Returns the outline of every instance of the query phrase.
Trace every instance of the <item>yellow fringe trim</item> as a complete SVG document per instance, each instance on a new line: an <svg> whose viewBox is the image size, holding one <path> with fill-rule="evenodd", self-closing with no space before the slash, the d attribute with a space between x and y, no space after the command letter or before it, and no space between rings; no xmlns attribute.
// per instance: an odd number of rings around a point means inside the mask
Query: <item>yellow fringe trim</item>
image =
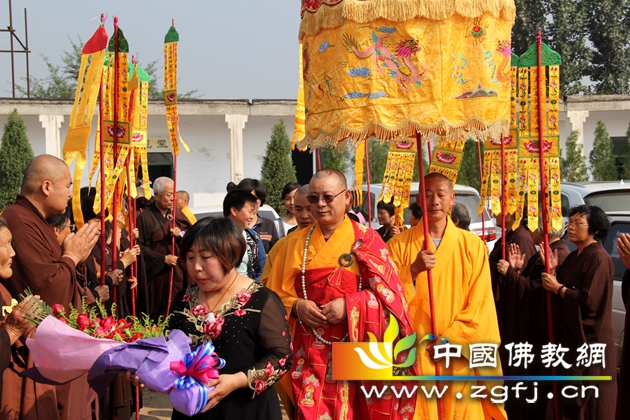
<svg viewBox="0 0 630 420"><path fill-rule="evenodd" d="M516 13L515 0L386 0L345 0L333 6L323 4L315 13L305 12L300 25L300 40L305 35L312 35L318 33L321 29L340 27L346 19L361 23L366 23L381 18L396 22L400 22L416 18L424 18L432 20L444 20L456 14L469 18L479 17L485 13L489 13L497 18L514 23Z"/></svg>
<svg viewBox="0 0 630 420"><path fill-rule="evenodd" d="M457 141L461 135L469 135L472 140L482 141L487 137L497 138L509 135L510 129L510 118L502 119L487 123L477 118L471 118L458 125L454 125L443 119L433 125L427 126L416 123L412 121L407 121L397 127L386 127L377 122L372 122L360 130L355 130L342 126L330 133L320 130L314 135L307 133L304 139L298 143L298 148L333 147L341 148L341 143L348 140L352 148L358 143L372 137L382 141L392 140L398 137L414 137L420 133L423 142L430 140L433 136L438 135L438 140L449 141Z"/></svg>

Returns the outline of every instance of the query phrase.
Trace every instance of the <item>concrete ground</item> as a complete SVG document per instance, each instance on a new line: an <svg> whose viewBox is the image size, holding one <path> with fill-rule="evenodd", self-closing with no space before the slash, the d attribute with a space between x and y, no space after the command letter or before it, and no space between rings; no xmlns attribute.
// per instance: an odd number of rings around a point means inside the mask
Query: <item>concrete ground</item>
<svg viewBox="0 0 630 420"><path fill-rule="evenodd" d="M144 388L142 397L144 406L140 411L140 420L171 420L172 407L168 395L149 391L150 390ZM283 420L289 420L283 408Z"/></svg>

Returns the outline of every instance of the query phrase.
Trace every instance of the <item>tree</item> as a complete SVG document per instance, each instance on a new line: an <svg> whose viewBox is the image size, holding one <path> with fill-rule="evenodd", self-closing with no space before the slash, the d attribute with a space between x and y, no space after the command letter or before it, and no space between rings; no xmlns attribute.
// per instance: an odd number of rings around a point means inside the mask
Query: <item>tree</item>
<svg viewBox="0 0 630 420"><path fill-rule="evenodd" d="M20 191L24 173L29 163L34 157L33 152L26 133L27 129L26 125L18 113L16 109L9 113L7 122L4 127L4 133L2 137L2 142L0 146L0 212L14 202Z"/></svg>
<svg viewBox="0 0 630 420"><path fill-rule="evenodd" d="M479 191L481 182L480 177L479 162L477 142L473 140L467 140L463 152L462 161L456 183L469 186Z"/></svg>
<svg viewBox="0 0 630 420"><path fill-rule="evenodd" d="M591 64L588 68L588 74L595 85L594 91L598 94L630 94L630 0L591 0L584 3L588 3L587 26L589 39L593 46L594 52Z"/></svg>
<svg viewBox="0 0 630 420"><path fill-rule="evenodd" d="M561 173L563 181L580 182L588 181L588 173L583 153L583 145L578 143L579 131L574 129L566 141L566 159L561 156Z"/></svg>
<svg viewBox="0 0 630 420"><path fill-rule="evenodd" d="M285 185L290 182L296 182L296 172L291 159L291 143L287 134L284 120L280 119L278 123L273 127L271 138L267 145L266 150L261 169L261 180L267 189L267 203L279 212L284 211L283 202L281 197L282 191Z"/></svg>
<svg viewBox="0 0 630 420"><path fill-rule="evenodd" d="M615 157L613 153L613 143L609 135L603 122L600 120L595 131L595 138L592 151L590 152L589 159L591 167L591 173L595 181L612 181L617 180L618 173L615 163Z"/></svg>
<svg viewBox="0 0 630 420"><path fill-rule="evenodd" d="M512 31L512 50L515 54L520 55L527 51L531 45L536 42L536 35L539 30L544 29L547 24L547 19L546 12L548 9L547 2L550 0L515 0L517 15Z"/></svg>
<svg viewBox="0 0 630 420"><path fill-rule="evenodd" d="M590 13L589 2L574 0L551 1L547 0L549 5L549 11L552 19L548 23L547 31L543 33L544 41L554 50L559 53L562 59L560 86L560 92L564 95L574 95L591 93L592 87L584 84L583 80L587 75L594 52L588 43L588 34L586 28L587 15Z"/></svg>
<svg viewBox="0 0 630 420"><path fill-rule="evenodd" d="M621 150L621 154L620 163L621 164L620 171L620 178L626 180L630 179L630 124L626 133L626 141L624 145Z"/></svg>
<svg viewBox="0 0 630 420"><path fill-rule="evenodd" d="M345 174L349 171L351 164L353 158L346 142L338 149L334 147L320 147L321 165L322 168L331 168L336 169Z"/></svg>

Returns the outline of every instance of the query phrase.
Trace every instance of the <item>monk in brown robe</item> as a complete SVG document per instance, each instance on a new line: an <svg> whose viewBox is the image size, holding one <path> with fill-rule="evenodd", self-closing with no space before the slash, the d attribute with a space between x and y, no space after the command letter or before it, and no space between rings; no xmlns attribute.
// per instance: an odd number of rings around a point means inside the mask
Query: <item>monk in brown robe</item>
<svg viewBox="0 0 630 420"><path fill-rule="evenodd" d="M520 252L519 246L515 244L510 244L508 255L508 260L500 260L497 266L497 270L505 279L505 289L510 291L503 296L519 316L514 319L512 325L518 327L514 335L518 335L520 342L532 344L534 354L539 355L543 346L550 342L548 327L547 293L542 286L541 274L546 271L543 252L533 254L526 266L522 265L526 256ZM539 397L535 403L527 402L525 398L516 398L513 394L509 405L512 412L510 419L540 419L545 417L547 401ZM550 252L556 251L558 256L558 265L562 264L570 252L563 238L564 229L558 231L552 228L548 235ZM524 364L519 367L512 367L512 375L552 375L551 369L544 369L540 356L535 358L525 369ZM534 244L540 246L543 242L543 221L540 217L538 229L530 233ZM539 395L546 395L553 385L549 382L541 382L538 387Z"/></svg>
<svg viewBox="0 0 630 420"><path fill-rule="evenodd" d="M501 240L498 240L489 256L492 285L502 346L498 347L504 376L516 375L509 363L509 354L505 346L506 344L523 342L527 341L520 337L518 322L520 315L512 304L518 292L513 287L505 282L505 278L497 270L497 263L502 259ZM508 256L508 250L511 244L518 245L522 255L524 255L523 265L526 266L530 258L537 252L529 232L525 226L521 225L514 229L515 215L508 213L505 217L505 242L506 246L505 255ZM512 409L513 404L517 402L515 398L510 398L506 401L505 409L510 419L518 415L518 408ZM501 226L503 215L499 214L496 218L497 226Z"/></svg>
<svg viewBox="0 0 630 420"><path fill-rule="evenodd" d="M65 212L71 193L72 180L68 167L62 160L50 155L39 155L32 160L25 172L20 194L15 202L4 211L3 215L13 235L12 245L16 253L13 263L13 275L5 284L11 295L17 297L28 288L50 306L58 303L67 308L70 303L80 310L82 292L77 280L75 266L86 258L99 237L95 227L85 225L74 234L69 234L60 247L52 227L46 222L46 218ZM51 386L35 383L29 379L19 377L17 373L33 365L25 346L12 353L12 365L3 373L2 419L24 419L79 420L91 418L91 408L86 403L88 387L86 376L61 386Z"/></svg>
<svg viewBox="0 0 630 420"><path fill-rule="evenodd" d="M621 260L625 266L626 270L622 282L622 291L626 310L624 334L622 355L621 356L621 363L619 375L616 415L616 420L625 420L630 418L630 399L627 397L630 396L630 334L628 333L630 326L630 311L628 311L628 299L630 299L630 234L622 233L617 240L617 247Z"/></svg>
<svg viewBox="0 0 630 420"><path fill-rule="evenodd" d="M172 289L172 298L184 287L185 280L183 266L178 260L179 243L183 234L191 225L186 216L177 208L176 221L176 227L172 228L172 213L174 197L174 183L170 178L161 177L154 180L153 187L155 201L153 205L139 215L137 221L137 227L139 231L139 242L146 265L146 273L149 284L149 295L152 299L150 311L151 317L155 320L160 316L167 316L167 310L171 267L174 271ZM173 254L172 241L175 236L175 249Z"/></svg>
<svg viewBox="0 0 630 420"><path fill-rule="evenodd" d="M564 360L571 366L557 365L557 375L611 376L612 380L563 382L562 387L575 386L575 398L566 398L562 395L554 395L559 401L561 418L587 420L614 419L617 392L616 369L616 359L612 321L612 299L614 268L612 259L601 243L611 229L607 215L597 206L580 205L571 210L568 226L568 237L577 247L557 269L556 275L543 273L542 282L544 289L556 294L554 298L553 326L556 343L568 348L568 352L564 354ZM599 360L593 357L594 345L605 345ZM557 266L557 252L549 257L553 274ZM586 356L586 365L578 363L580 356ZM579 348L588 349L584 353Z"/></svg>

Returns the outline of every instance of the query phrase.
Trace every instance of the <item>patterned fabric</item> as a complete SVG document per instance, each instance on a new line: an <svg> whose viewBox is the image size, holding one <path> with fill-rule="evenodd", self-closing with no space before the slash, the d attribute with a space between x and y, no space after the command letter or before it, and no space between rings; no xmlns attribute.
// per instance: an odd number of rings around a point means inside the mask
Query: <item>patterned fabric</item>
<svg viewBox="0 0 630 420"><path fill-rule="evenodd" d="M257 283L252 282L248 287L238 292L227 302L212 313L198 301L199 287L195 285L183 290L175 299L168 328L182 330L191 338L194 347L206 342L212 342L215 347L217 355L227 361L220 374L231 374L242 372L248 377L248 388L238 389L228 395L212 410L194 417L196 419L240 419L255 418L281 420L281 414L277 395L272 385L285 374L291 366L290 335L285 312L281 302L275 293ZM174 419L187 418L175 410L173 414Z"/></svg>
<svg viewBox="0 0 630 420"><path fill-rule="evenodd" d="M323 246L333 245L336 250L347 244L356 258L351 270L336 266L317 266L322 257L311 256L305 272L308 299L322 305L342 296L346 299L347 321L318 328L318 333L326 340L335 342L341 340L347 333L349 341L368 341L369 333L381 339L389 321L390 312L396 317L400 327L399 337L404 337L413 333L407 312L402 286L390 260L388 250L376 232L356 223L346 220L334 235L341 234L334 245L330 240ZM333 381L332 376L332 350L330 345L320 342L309 328L298 325L293 340L295 354L291 372L298 419L340 418L404 418L405 413L413 413L415 399L397 398L372 399L354 398L361 385L368 386L373 383L363 382ZM301 276L296 276L295 287L298 297L303 298ZM362 291L359 291L357 268L363 278ZM309 249L317 243L316 230L312 235ZM397 359L397 364L405 360L408 353L402 352ZM318 250L318 254L333 252L322 248ZM297 248L304 247L304 239L298 242Z"/></svg>
<svg viewBox="0 0 630 420"><path fill-rule="evenodd" d="M363 2L347 1L331 7L325 2L316 2L317 13L310 13L315 8L308 8L301 27L301 38L303 42L303 72L306 124L304 141L297 146L330 146L349 138L354 144L373 136L383 141L398 137L435 134L456 141L461 134L469 133L476 138L497 137L509 134L511 68L510 34L514 17L509 13L483 12L483 3L472 17L455 13L440 20L430 14L414 13L414 7L423 8L421 1L409 1L408 18L389 19L378 14L395 14L395 9L404 10L406 6L388 8L379 1ZM492 2L500 8L513 8L513 1ZM438 9L448 9L440 5L433 5Z"/></svg>

